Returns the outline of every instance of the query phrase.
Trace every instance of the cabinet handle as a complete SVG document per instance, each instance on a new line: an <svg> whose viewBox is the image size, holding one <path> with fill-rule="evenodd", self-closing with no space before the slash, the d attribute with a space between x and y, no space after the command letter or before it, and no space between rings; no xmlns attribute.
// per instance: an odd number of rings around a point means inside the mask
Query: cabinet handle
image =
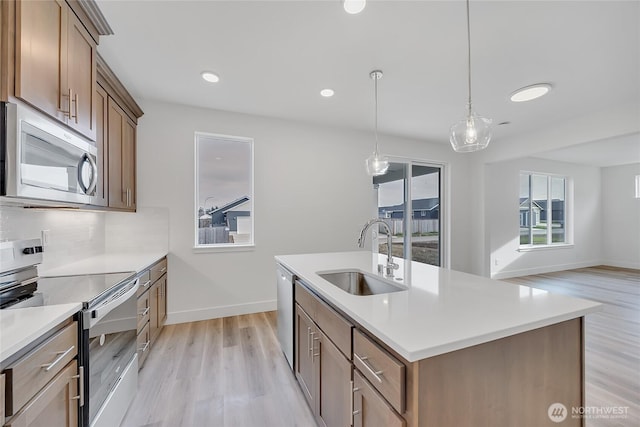
<svg viewBox="0 0 640 427"><path fill-rule="evenodd" d="M63 113L65 117L71 118L72 91L71 88L68 88L68 92L67 95L62 95L61 93L61 97L67 97L67 110L62 109L64 108L59 108L59 111Z"/></svg>
<svg viewBox="0 0 640 427"><path fill-rule="evenodd" d="M160 271L160 273L163 273L167 271L167 267L163 267Z"/></svg>
<svg viewBox="0 0 640 427"><path fill-rule="evenodd" d="M142 285L144 287L142 288L146 288L151 284L151 280L149 280Z"/></svg>
<svg viewBox="0 0 640 427"><path fill-rule="evenodd" d="M65 351L57 352L58 356L53 362L46 364L41 365L41 367L46 369L44 370L47 372L54 368L53 367L66 357L75 347L76 346L71 346L70 348Z"/></svg>
<svg viewBox="0 0 640 427"><path fill-rule="evenodd" d="M378 382L382 383L382 379L379 377L383 375L383 371L374 371L372 368L366 361L369 357L361 357L354 352L353 354L370 373L376 378Z"/></svg>
<svg viewBox="0 0 640 427"><path fill-rule="evenodd" d="M148 342L145 342L144 346L138 349L138 351L142 351L143 353L146 352L150 344L150 341L146 341Z"/></svg>
<svg viewBox="0 0 640 427"><path fill-rule="evenodd" d="M75 123L78 124L78 96L76 92L73 97L75 106L75 115L70 116L70 118L74 118L75 119ZM71 104L70 107L71 109Z"/></svg>
<svg viewBox="0 0 640 427"><path fill-rule="evenodd" d="M75 375L71 377L75 379L77 378L79 380L78 383L79 392L78 396L75 396L70 399L75 400L79 400L79 406L84 406L84 366L83 368L82 366L78 368L78 375Z"/></svg>
<svg viewBox="0 0 640 427"><path fill-rule="evenodd" d="M308 341L308 346L307 344L308 350L307 352L310 356L311 352L311 329L312 328L308 327L308 337L307 335Z"/></svg>
<svg viewBox="0 0 640 427"><path fill-rule="evenodd" d="M143 317L147 315L150 309L150 307L146 307L144 311L140 313L139 314L140 317Z"/></svg>

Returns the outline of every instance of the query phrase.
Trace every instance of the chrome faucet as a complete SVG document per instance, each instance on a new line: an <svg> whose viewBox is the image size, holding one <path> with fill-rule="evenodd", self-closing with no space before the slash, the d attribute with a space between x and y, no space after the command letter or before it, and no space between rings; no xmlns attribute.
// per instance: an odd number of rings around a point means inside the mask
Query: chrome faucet
<svg viewBox="0 0 640 427"><path fill-rule="evenodd" d="M383 219L375 218L370 220L365 224L360 232L360 235L358 239L358 247L363 248L365 240L366 234L370 227L376 224L382 225L386 229L387 237L387 263L384 267L385 271L385 276L389 278L394 276L393 270L398 269L399 265L393 262L392 253L392 233L390 227Z"/></svg>

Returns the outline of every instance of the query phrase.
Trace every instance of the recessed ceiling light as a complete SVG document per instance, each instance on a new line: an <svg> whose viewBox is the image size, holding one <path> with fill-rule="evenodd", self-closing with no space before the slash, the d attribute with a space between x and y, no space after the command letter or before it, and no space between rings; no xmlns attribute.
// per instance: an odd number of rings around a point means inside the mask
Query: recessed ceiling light
<svg viewBox="0 0 640 427"><path fill-rule="evenodd" d="M365 8L366 4L366 0L344 0L343 2L343 6L345 11L350 14L355 14L359 13Z"/></svg>
<svg viewBox="0 0 640 427"><path fill-rule="evenodd" d="M335 93L334 90L328 88L320 91L321 96L326 97L332 97L334 94Z"/></svg>
<svg viewBox="0 0 640 427"><path fill-rule="evenodd" d="M553 85L546 83L541 83L528 86L522 88L517 90L511 94L510 99L513 102L523 102L532 100L540 97L548 93L551 89Z"/></svg>
<svg viewBox="0 0 640 427"><path fill-rule="evenodd" d="M202 78L206 81L211 83L215 83L219 81L219 76L216 74L212 72L208 71L205 71L201 73Z"/></svg>

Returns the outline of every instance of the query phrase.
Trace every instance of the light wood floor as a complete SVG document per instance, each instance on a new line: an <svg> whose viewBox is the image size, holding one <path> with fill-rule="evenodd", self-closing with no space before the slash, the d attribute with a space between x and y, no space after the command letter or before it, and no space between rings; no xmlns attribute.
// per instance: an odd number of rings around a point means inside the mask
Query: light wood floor
<svg viewBox="0 0 640 427"><path fill-rule="evenodd" d="M312 415L301 393L277 342L276 327L276 312L263 313L175 325L166 325L139 374L139 391L122 424L123 427L283 427L294 426L307 427L316 425Z"/></svg>
<svg viewBox="0 0 640 427"><path fill-rule="evenodd" d="M600 312L586 316L585 328L586 390L586 406L601 407L628 407L626 419L587 419L586 427L597 427L640 426L640 270L634 270L600 266L507 279L505 281L584 298L604 303L604 309Z"/></svg>

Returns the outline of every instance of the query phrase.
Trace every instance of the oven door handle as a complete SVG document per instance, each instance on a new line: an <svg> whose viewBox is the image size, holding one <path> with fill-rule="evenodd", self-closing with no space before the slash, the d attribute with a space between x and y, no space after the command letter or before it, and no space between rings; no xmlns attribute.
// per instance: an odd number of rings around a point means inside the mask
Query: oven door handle
<svg viewBox="0 0 640 427"><path fill-rule="evenodd" d="M136 278L132 287L126 292L117 298L91 311L90 320L90 327L92 327L111 311L128 299L136 294L139 286L139 278Z"/></svg>

